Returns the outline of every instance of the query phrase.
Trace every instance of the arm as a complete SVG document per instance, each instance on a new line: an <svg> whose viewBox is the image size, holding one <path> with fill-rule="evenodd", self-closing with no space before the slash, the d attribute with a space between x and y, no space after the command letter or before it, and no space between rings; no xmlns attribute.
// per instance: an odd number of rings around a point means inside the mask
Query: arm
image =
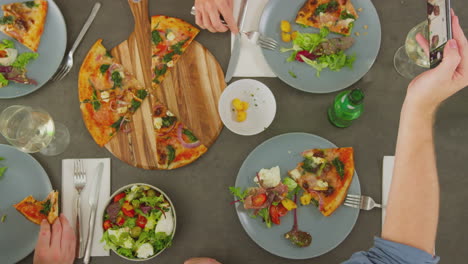
<svg viewBox="0 0 468 264"><path fill-rule="evenodd" d="M437 229L439 206L439 188L433 140L433 127L434 117L438 106L446 99L468 85L468 43L459 24L458 17L452 12L454 40L448 42L445 49L443 62L435 69L426 72L411 82L402 110L396 150L395 168L389 198L386 217L382 233L382 238L421 249L433 255Z"/></svg>

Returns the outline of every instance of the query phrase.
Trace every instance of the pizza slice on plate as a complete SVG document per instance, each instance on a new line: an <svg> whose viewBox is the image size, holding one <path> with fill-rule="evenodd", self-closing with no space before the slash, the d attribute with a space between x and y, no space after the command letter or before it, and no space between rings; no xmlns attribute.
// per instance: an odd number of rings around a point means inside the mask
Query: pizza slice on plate
<svg viewBox="0 0 468 264"><path fill-rule="evenodd" d="M33 51L36 52L39 46L46 20L48 8L48 2L45 0L36 0L34 1L30 1L7 4L2 6L2 10L4 11L4 15L0 20L0 31L12 37Z"/></svg>
<svg viewBox="0 0 468 264"><path fill-rule="evenodd" d="M330 149L314 149L308 150L302 153L304 159L303 162L299 163L295 169L289 171L289 175L307 192L311 195L314 200L317 201L319 209L324 216L329 216L342 204L347 194L348 189L352 181L354 173L354 163L353 148L334 148Z"/></svg>
<svg viewBox="0 0 468 264"><path fill-rule="evenodd" d="M93 138L99 146L104 146L120 130L124 131L128 130L126 127L131 117L140 106L142 102L147 96L147 91L132 74L126 71L122 65L118 64L112 56L105 48L102 44L102 40L98 40L93 46L86 57L80 69L78 86L80 105L84 121Z"/></svg>
<svg viewBox="0 0 468 264"><path fill-rule="evenodd" d="M17 204L13 206L30 221L36 224L40 225L43 219L47 219L50 224L54 223L58 216L58 191L52 191L45 200L41 201L37 201L31 196L27 197Z"/></svg>
<svg viewBox="0 0 468 264"><path fill-rule="evenodd" d="M296 19L296 23L306 26L309 26L318 28L327 27L330 31L347 36L351 34L354 23L357 19L358 15L351 1L352 0L308 0L299 11Z"/></svg>
<svg viewBox="0 0 468 264"><path fill-rule="evenodd" d="M207 151L207 149L189 129L164 105L156 100L152 95L153 101L153 114L152 112L154 131L155 129L158 169L173 169L178 168L193 162L194 161Z"/></svg>
<svg viewBox="0 0 468 264"><path fill-rule="evenodd" d="M160 15L162 16L153 16L151 21L152 41L152 62L153 84L153 88L157 88L164 79L169 69L173 67L177 61L193 40L199 32L199 29L180 19Z"/></svg>

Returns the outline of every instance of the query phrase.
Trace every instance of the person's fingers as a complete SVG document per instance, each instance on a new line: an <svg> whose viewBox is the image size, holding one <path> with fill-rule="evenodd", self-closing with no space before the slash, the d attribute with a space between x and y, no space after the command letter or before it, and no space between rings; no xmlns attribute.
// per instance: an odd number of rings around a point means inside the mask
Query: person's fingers
<svg viewBox="0 0 468 264"><path fill-rule="evenodd" d="M461 60L461 55L460 57L458 46L456 41L452 39L448 41L444 49L443 58L443 59L439 66L435 69L439 72L445 77L449 76L452 77L457 69L459 65Z"/></svg>
<svg viewBox="0 0 468 264"><path fill-rule="evenodd" d="M420 47L424 50L425 54L429 57L429 44L427 40L425 38L421 33L418 33L416 36L416 40Z"/></svg>
<svg viewBox="0 0 468 264"><path fill-rule="evenodd" d="M451 16L455 16L455 13L453 8L451 8Z"/></svg>
<svg viewBox="0 0 468 264"><path fill-rule="evenodd" d="M228 2L223 2L223 4L221 4L220 9L219 9L226 22L228 27L231 31L233 34L237 34L239 30L238 29L236 22L233 16L233 10L231 6L230 6Z"/></svg>
<svg viewBox="0 0 468 264"><path fill-rule="evenodd" d="M65 252L65 256L67 256L68 259L73 260L75 256L76 242L76 237L74 231L66 217L62 214L61 213L60 217L62 225L62 248ZM68 258L69 255L70 258Z"/></svg>
<svg viewBox="0 0 468 264"><path fill-rule="evenodd" d="M57 218L52 226L51 246L51 248L61 249L62 229L62 225L60 219L61 218Z"/></svg>
<svg viewBox="0 0 468 264"><path fill-rule="evenodd" d="M207 30L208 30L213 33L216 32L216 31L212 25L211 24L210 16L208 11L204 10L203 10L201 15L202 17L203 24Z"/></svg>
<svg viewBox="0 0 468 264"><path fill-rule="evenodd" d="M192 258L190 259L185 261L184 264L222 264L214 259L208 258Z"/></svg>
<svg viewBox="0 0 468 264"><path fill-rule="evenodd" d="M209 13L211 24L215 30L219 32L223 32L227 31L227 27L222 24L220 16L218 9L215 8L217 7L212 7L208 10L209 12Z"/></svg>
<svg viewBox="0 0 468 264"><path fill-rule="evenodd" d="M459 23L459 19L457 16L453 16L452 19L452 29L453 37L456 41L458 45L460 55L462 56L461 68L465 69L468 68L468 42L466 37Z"/></svg>
<svg viewBox="0 0 468 264"><path fill-rule="evenodd" d="M43 219L41 223L40 228L39 234L38 241L36 245L36 250L46 250L50 247L51 229L49 224L46 219Z"/></svg>
<svg viewBox="0 0 468 264"><path fill-rule="evenodd" d="M196 19L196 23L200 28L205 29L206 29L206 28L203 23L202 16L201 12L196 12L195 19Z"/></svg>

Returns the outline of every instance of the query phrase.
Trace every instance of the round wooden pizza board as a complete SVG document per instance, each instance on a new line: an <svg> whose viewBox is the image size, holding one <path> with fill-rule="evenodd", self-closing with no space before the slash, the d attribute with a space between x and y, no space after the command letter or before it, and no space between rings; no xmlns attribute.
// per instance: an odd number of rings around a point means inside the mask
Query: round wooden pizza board
<svg viewBox="0 0 468 264"><path fill-rule="evenodd" d="M213 55L199 43L194 40L167 76L159 89L154 92L158 100L166 104L171 111L194 133L207 148L213 144L219 135L223 126L217 111L219 97L226 86L222 69ZM156 140L153 125L151 103L152 98L147 98L133 116L130 125L132 130L128 133L118 132L105 147L115 156L121 160L133 166L145 169L157 169L156 148ZM112 55L119 60L126 69L134 74L138 80L150 90L152 78L151 69L151 37L150 19L148 15L148 0L135 1L128 0L131 9L135 19L135 30L129 38L111 51Z"/></svg>

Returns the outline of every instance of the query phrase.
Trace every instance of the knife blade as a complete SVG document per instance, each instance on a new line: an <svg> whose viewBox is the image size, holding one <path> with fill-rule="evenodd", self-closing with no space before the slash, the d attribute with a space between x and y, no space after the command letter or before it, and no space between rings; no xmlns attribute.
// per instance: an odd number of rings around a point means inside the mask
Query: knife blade
<svg viewBox="0 0 468 264"><path fill-rule="evenodd" d="M238 19L238 23L239 33L237 33L234 37L234 43L230 59L228 66L228 68L225 75L225 81L226 83L230 81L232 79L233 75L238 63L240 55L241 41L241 34L244 23L246 13L248 4L248 0L241 0L240 10Z"/></svg>
<svg viewBox="0 0 468 264"><path fill-rule="evenodd" d="M101 161L96 168L96 176L94 180L88 201L91 211L88 228L88 234L85 253L84 262L86 264L88 264L90 260L90 256L94 231L95 222L97 206L99 199L99 195L102 179L104 165Z"/></svg>

